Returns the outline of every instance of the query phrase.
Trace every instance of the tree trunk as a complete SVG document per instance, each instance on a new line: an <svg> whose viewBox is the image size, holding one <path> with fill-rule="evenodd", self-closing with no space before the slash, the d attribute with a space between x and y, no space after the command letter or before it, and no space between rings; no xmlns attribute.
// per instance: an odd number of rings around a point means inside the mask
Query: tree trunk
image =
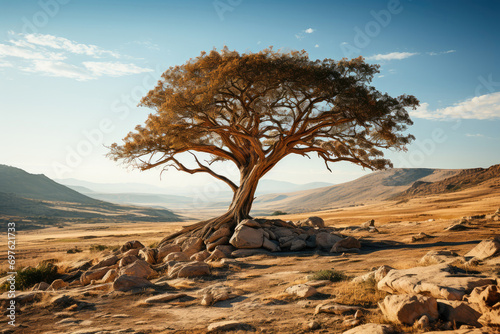
<svg viewBox="0 0 500 334"><path fill-rule="evenodd" d="M236 225L242 220L251 218L250 213L258 183L260 179L263 175L255 165L254 168L248 173L242 172L240 181L240 185L234 194L232 201L226 213L218 217L196 223L187 227L180 231L165 237L160 243L158 247L170 242L176 238L182 236L195 236L205 239L222 226L225 226L233 230Z"/></svg>

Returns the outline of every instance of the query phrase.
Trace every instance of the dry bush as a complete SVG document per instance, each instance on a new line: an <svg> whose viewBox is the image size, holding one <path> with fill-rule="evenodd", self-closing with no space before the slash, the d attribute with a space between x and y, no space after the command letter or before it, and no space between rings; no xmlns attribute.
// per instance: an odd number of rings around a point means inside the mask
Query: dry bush
<svg viewBox="0 0 500 334"><path fill-rule="evenodd" d="M331 294L335 296L335 302L342 304L366 307L377 307L379 301L383 300L388 293L377 289L377 283L373 278L362 283L357 284L350 281L339 282L331 286Z"/></svg>

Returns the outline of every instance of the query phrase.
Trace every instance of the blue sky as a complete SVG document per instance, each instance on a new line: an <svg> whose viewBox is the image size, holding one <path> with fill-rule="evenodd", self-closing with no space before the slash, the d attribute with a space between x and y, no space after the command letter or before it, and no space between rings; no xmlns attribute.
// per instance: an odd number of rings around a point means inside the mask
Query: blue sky
<svg viewBox="0 0 500 334"><path fill-rule="evenodd" d="M131 130L146 119L149 109L135 107L141 96L154 86L161 73L170 66L182 64L202 51L226 46L240 52L260 50L271 45L278 50L306 49L312 59L355 57L362 55L368 62L381 64L381 73L372 81L375 87L394 96L405 93L415 95L421 102L421 107L411 115L415 123L410 130L417 138L406 153L387 152L396 167L458 168L487 167L500 162L500 41L498 30L499 1L261 1L239 0L193 1L126 1L60 0L16 1L2 0L0 4L0 150L0 163L16 166L33 173L42 173L52 178L76 178L98 182L141 182L161 185L165 187L210 182L210 178L173 172L164 173L160 182L158 171L143 172L131 171L104 157L107 151L104 146L119 141ZM265 177L299 183L318 181L338 183L358 177L368 172L349 164L332 165L333 174L328 172L321 161L296 156L286 159Z"/></svg>

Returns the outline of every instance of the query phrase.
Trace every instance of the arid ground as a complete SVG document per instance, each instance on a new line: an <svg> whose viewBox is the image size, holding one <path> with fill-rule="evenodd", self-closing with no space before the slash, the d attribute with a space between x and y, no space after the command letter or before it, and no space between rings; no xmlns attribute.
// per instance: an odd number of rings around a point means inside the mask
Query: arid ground
<svg viewBox="0 0 500 334"><path fill-rule="evenodd" d="M190 279L159 280L168 283L162 287L167 291L184 293L184 297L165 303L144 305L143 301L157 292L151 289L138 292L112 292L109 287L95 289L92 285L71 290L70 296L89 305L78 310L60 308L50 303L50 292L40 300L22 307L17 313L15 333L205 333L211 323L227 320L235 320L250 325L250 330L265 333L341 333L352 326L353 316L314 313L318 304L330 301L366 307L360 323L377 322L386 323L376 304L387 294L368 284L353 284L350 278L366 273L376 266L389 265L398 269L419 266L418 262L429 250L451 250L462 256L481 241L498 234L500 222L486 219L475 219L462 231L446 231L445 228L456 222L463 216L491 214L500 207L500 189L485 181L481 186L458 192L411 199L406 201L381 202L368 205L297 215L280 216L285 220L297 221L310 216L321 216L327 225L337 227L355 226L374 218L378 233L342 231L361 239L361 253L337 254L316 251L249 256L225 264L211 262L212 276ZM42 260L54 259L61 270L80 259L101 258L129 240L138 240L147 246L158 242L167 234L178 230L189 223L137 223L132 224L110 224L76 225L18 232L17 238L17 266L34 266ZM325 269L333 269L347 275L344 281L322 283L317 287L318 293L308 298L293 297L283 292L287 287L308 281L307 276ZM216 284L223 284L232 288L236 297L207 306L201 306L197 290ZM497 277L500 259L482 262L472 270ZM2 242L0 252L2 259L2 271L7 271L5 264L6 244ZM422 231L431 237L414 243L410 239ZM90 252L91 245L103 245L108 247L105 251ZM0 322L3 332L11 332L5 316ZM407 332L420 332L411 327L399 325L398 329ZM314 321L320 327L312 331L307 325ZM76 247L84 252L70 254L66 252Z"/></svg>

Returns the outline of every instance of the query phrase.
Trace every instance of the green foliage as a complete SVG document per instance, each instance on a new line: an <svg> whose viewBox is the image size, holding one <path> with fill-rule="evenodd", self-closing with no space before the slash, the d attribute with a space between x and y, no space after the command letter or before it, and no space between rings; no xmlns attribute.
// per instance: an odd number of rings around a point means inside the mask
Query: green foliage
<svg viewBox="0 0 500 334"><path fill-rule="evenodd" d="M25 290L40 282L45 282L49 284L58 277L57 267L51 263L43 263L35 268L31 267L28 267L18 270L15 278L15 282L16 290ZM6 282L0 289L4 291L8 290L10 283Z"/></svg>
<svg viewBox="0 0 500 334"><path fill-rule="evenodd" d="M316 272L315 272L308 277L311 280L329 280L333 282L337 282L345 280L347 278L345 274L339 271L333 270L320 270Z"/></svg>
<svg viewBox="0 0 500 334"><path fill-rule="evenodd" d="M91 253L92 252L98 252L103 251L109 248L108 246L104 245L94 244L96 245L91 245L89 249Z"/></svg>
<svg viewBox="0 0 500 334"><path fill-rule="evenodd" d="M286 215L287 213L288 212L281 211L279 210L274 212L270 215L273 216Z"/></svg>

